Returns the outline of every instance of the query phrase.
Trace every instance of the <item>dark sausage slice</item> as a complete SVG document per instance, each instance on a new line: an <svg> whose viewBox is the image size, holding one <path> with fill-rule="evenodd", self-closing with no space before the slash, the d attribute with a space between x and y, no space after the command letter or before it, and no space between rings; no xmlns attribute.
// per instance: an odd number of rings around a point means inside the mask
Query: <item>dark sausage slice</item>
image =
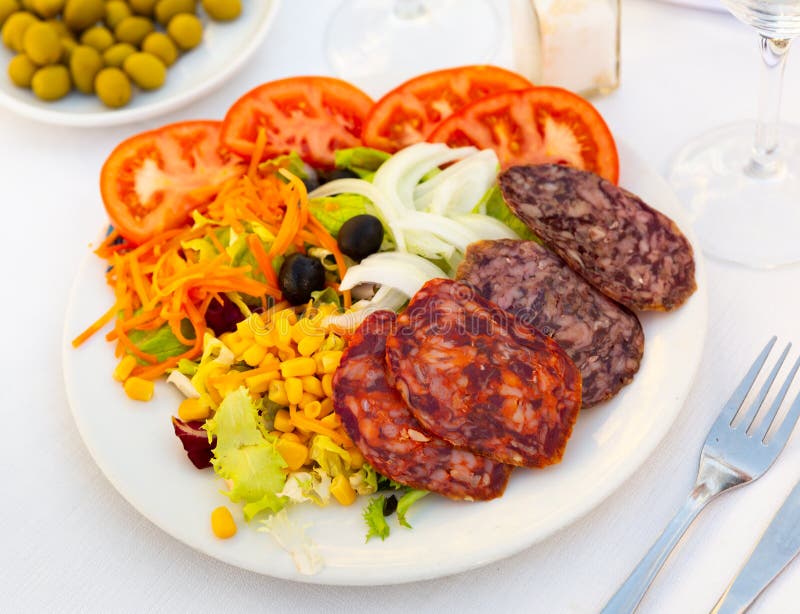
<svg viewBox="0 0 800 614"><path fill-rule="evenodd" d="M426 429L451 443L508 464L539 468L560 461L581 405L581 380L579 371L563 350L551 339L475 293L469 286L447 279L436 279L426 283L399 318L396 331L387 339L387 357L390 378L408 403L414 415Z"/></svg>
<svg viewBox="0 0 800 614"><path fill-rule="evenodd" d="M372 466L380 473L398 482L417 488L433 491L453 499L487 500L503 495L512 467L457 448L426 431L412 415L408 407L397 391L387 383L385 367L385 351L386 337L395 326L396 316L393 312L381 311L368 316L353 336L334 376L334 399L335 409L350 436Z"/></svg>
<svg viewBox="0 0 800 614"><path fill-rule="evenodd" d="M629 383L638 370L644 349L644 335L640 322L634 313L605 296L572 271L560 258L547 249L531 241L501 240L476 242L470 245L458 270L457 278L473 287L481 295L555 340L573 360L581 372L583 408L589 407L613 397L623 386Z"/></svg>
<svg viewBox="0 0 800 614"><path fill-rule="evenodd" d="M517 215L555 252L574 270L609 297L630 308L645 310L672 310L686 301L696 288L694 259L692 247L673 221L644 203L640 198L592 173L559 165L514 166L498 176L504 199Z"/></svg>

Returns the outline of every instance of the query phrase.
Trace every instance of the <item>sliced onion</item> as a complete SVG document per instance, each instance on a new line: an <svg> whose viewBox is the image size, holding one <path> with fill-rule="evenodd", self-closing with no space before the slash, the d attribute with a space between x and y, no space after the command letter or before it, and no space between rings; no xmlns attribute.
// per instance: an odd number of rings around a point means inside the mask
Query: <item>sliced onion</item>
<svg viewBox="0 0 800 614"><path fill-rule="evenodd" d="M515 231L497 219L485 215L469 213L453 216L453 220L468 228L476 234L483 240L512 239L518 239L520 238Z"/></svg>
<svg viewBox="0 0 800 614"><path fill-rule="evenodd" d="M479 240L480 236L458 222L443 216L431 213L416 211L411 211L400 221L400 227L405 230L428 232L452 245L457 249L463 252L469 243Z"/></svg>
<svg viewBox="0 0 800 614"><path fill-rule="evenodd" d="M394 252L385 252L372 255L366 258L359 264L349 268L340 284L340 290L348 290L362 283L376 283L396 289L402 292L407 296L413 296L428 280L439 277L447 277L444 271L429 261L419 256Z"/></svg>

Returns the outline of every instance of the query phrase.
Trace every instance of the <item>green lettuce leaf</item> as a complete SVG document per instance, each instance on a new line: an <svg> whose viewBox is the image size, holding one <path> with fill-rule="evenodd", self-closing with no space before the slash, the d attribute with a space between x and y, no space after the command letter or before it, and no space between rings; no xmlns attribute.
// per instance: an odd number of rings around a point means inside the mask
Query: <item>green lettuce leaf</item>
<svg viewBox="0 0 800 614"><path fill-rule="evenodd" d="M481 208L485 204L486 214L504 223L517 233L522 239L531 240L541 244L541 240L516 216L503 199L502 193L499 187L495 185L487 191L477 208Z"/></svg>
<svg viewBox="0 0 800 614"><path fill-rule="evenodd" d="M286 476L283 470L287 465L275 448L275 438L266 434L262 420L246 388L242 387L227 395L211 419L207 420L205 427L210 437L216 437L217 443L213 450L212 466L217 474L229 482L231 488L225 493L234 503L244 503L244 516L248 521L262 511L278 512L288 501L279 495L285 484Z"/></svg>
<svg viewBox="0 0 800 614"><path fill-rule="evenodd" d="M351 457L349 453L341 447L334 443L328 436L322 435L314 435L309 453L310 458L315 461L324 472L332 478L342 474L347 474L351 464Z"/></svg>
<svg viewBox="0 0 800 614"><path fill-rule="evenodd" d="M398 502L396 513L397 513L399 524L407 528L412 528L406 519L406 515L409 509L413 504L429 494L429 491L417 489L410 489L402 495Z"/></svg>
<svg viewBox="0 0 800 614"><path fill-rule="evenodd" d="M391 157L388 153L375 149L367 147L356 147L353 148L337 150L335 153L335 164L337 168L349 170L357 174L360 178L371 181L376 170L387 160Z"/></svg>
<svg viewBox="0 0 800 614"><path fill-rule="evenodd" d="M339 309L341 309L341 303L339 295L333 288L328 287L323 290L310 292L314 307L318 307L323 304L328 303L334 304Z"/></svg>
<svg viewBox="0 0 800 614"><path fill-rule="evenodd" d="M378 537L383 541L390 535L390 528L383 514L384 504L385 499L382 495L371 499L368 503L363 512L363 517L368 529L366 536L367 543L373 537Z"/></svg>
<svg viewBox="0 0 800 614"><path fill-rule="evenodd" d="M294 151L290 153L274 157L263 162L259 166L259 170L269 172L276 173L281 169L285 169L302 180L308 179L308 169L302 158Z"/></svg>
<svg viewBox="0 0 800 614"><path fill-rule="evenodd" d="M189 347L180 342L171 330L170 325L166 323L154 330L141 330L135 329L129 332L129 338L142 352L156 356L157 362L164 362L167 358L179 355L187 351ZM194 332L188 320L184 320L181 324L181 332L188 339L194 338Z"/></svg>
<svg viewBox="0 0 800 614"><path fill-rule="evenodd" d="M367 212L367 199L361 195L353 194L341 194L333 196L309 199L309 211L325 228L333 237L337 236L343 224L350 218Z"/></svg>

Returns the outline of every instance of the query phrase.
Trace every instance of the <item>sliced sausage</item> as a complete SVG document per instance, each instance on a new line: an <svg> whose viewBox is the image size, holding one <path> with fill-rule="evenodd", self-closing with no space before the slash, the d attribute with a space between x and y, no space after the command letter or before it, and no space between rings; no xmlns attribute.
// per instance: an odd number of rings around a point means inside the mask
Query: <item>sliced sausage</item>
<svg viewBox="0 0 800 614"><path fill-rule="evenodd" d="M385 367L385 353L386 337L395 325L396 316L392 311L378 311L367 317L353 336L334 376L334 406L349 435L367 460L379 473L396 481L417 488L433 491L453 499L486 500L501 496L505 488L511 471L509 466L455 447L426 431L412 415L407 405L396 390L387 382Z"/></svg>
<svg viewBox="0 0 800 614"><path fill-rule="evenodd" d="M456 277L474 288L480 295L554 339L574 361L582 375L582 402L584 409L611 398L630 381L638 370L644 349L644 335L640 322L634 313L605 296L575 273L554 253L532 241L498 240L470 244Z"/></svg>
<svg viewBox="0 0 800 614"><path fill-rule="evenodd" d="M426 283L399 318L396 330L387 340L387 359L390 377L423 427L453 444L513 465L539 467L559 462L581 405L581 377L576 365L553 340L477 294L467 285L447 279L436 279Z"/></svg>
<svg viewBox="0 0 800 614"><path fill-rule="evenodd" d="M555 252L574 270L606 295L629 308L645 310L672 310L686 301L696 288L694 259L691 245L672 220L647 205L637 196L592 173L560 165L513 166L498 176L504 199L517 215Z"/></svg>

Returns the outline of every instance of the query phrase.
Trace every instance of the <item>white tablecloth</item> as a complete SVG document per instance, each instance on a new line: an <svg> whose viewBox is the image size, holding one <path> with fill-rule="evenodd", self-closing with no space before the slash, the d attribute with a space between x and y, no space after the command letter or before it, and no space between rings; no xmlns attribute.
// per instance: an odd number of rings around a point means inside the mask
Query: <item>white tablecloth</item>
<svg viewBox="0 0 800 614"><path fill-rule="evenodd" d="M327 73L322 34L333 0L285 0L272 33L247 68L218 92L181 111L140 125L98 130L60 128L37 124L0 110L0 244L3 287L0 314L2 324L0 454L5 475L0 513L0 611L109 611L430 612L596 612L632 569L685 497L694 479L698 451L718 408L755 351L774 333L800 342L800 268L758 273L709 261L710 321L703 362L684 410L654 455L612 496L583 519L516 556L469 573L411 585L376 588L332 588L284 582L236 569L194 552L139 516L101 475L80 439L67 406L61 372L62 319L70 285L89 242L105 221L97 189L98 169L115 143L136 131L184 118L220 117L233 100L259 82L295 74ZM597 104L616 135L630 141L653 166L664 173L671 154L687 139L709 127L754 115L758 61L754 34L725 14L698 11L647 0L625 0L623 18L622 88ZM646 613L708 612L800 474L800 436L795 436L774 468L762 480L714 502L700 518L657 579L640 609ZM800 563L796 563L765 593L755 612L785 613L800 611ZM786 119L800 124L800 63L797 50L789 60L784 106ZM498 61L509 64L509 37Z"/></svg>

